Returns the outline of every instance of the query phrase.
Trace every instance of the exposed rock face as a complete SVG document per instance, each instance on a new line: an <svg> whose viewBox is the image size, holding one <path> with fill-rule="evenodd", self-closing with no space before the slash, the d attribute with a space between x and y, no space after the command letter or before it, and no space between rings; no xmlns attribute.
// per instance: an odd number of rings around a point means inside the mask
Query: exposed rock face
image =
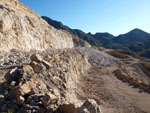
<svg viewBox="0 0 150 113"><path fill-rule="evenodd" d="M47 24L44 20L40 18L40 16L35 13L26 6L20 2L19 1L9 0L1 0L0 3L0 44L0 50L4 50L7 51L13 49L18 49L26 51L33 50L44 50L50 48L56 48L54 49L63 48L70 48L74 47L73 38L71 34L65 31L59 30L57 30L51 26Z"/></svg>

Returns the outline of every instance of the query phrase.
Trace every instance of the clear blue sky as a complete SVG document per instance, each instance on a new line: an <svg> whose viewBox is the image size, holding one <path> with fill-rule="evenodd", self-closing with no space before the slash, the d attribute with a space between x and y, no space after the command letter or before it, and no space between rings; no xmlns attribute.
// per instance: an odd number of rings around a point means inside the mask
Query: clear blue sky
<svg viewBox="0 0 150 113"><path fill-rule="evenodd" d="M114 35L122 34L127 32L135 28L139 28L145 31L150 32L150 0L19 0L21 1L27 5L33 10L42 16L47 16L55 20L61 21L64 24L74 29L80 29L87 33L88 32L94 33L97 32L108 32Z"/></svg>

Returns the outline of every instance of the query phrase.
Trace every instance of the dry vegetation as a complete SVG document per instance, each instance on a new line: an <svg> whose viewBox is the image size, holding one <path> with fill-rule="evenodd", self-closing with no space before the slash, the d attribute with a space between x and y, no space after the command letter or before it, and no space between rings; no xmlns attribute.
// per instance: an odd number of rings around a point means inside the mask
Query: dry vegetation
<svg viewBox="0 0 150 113"><path fill-rule="evenodd" d="M143 67L149 71L150 71L150 62L143 62L141 63Z"/></svg>
<svg viewBox="0 0 150 113"><path fill-rule="evenodd" d="M91 47L93 48L100 51L104 51L106 49L104 47L94 46Z"/></svg>
<svg viewBox="0 0 150 113"><path fill-rule="evenodd" d="M117 51L107 51L107 53L115 57L120 58L128 58L128 56Z"/></svg>
<svg viewBox="0 0 150 113"><path fill-rule="evenodd" d="M139 55L134 52L126 50L118 50L120 51L116 51L122 54L131 56L135 58L139 58Z"/></svg>
<svg viewBox="0 0 150 113"><path fill-rule="evenodd" d="M143 81L136 80L136 79L122 73L123 72L119 69L115 70L114 72L117 78L123 81L124 82L126 82L135 87L140 89L140 90L145 92L150 93L150 84L148 85L142 82Z"/></svg>

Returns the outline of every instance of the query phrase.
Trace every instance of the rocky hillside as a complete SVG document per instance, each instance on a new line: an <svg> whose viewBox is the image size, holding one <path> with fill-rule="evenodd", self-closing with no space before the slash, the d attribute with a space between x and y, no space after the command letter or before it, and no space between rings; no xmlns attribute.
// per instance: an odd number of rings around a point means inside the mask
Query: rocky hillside
<svg viewBox="0 0 150 113"><path fill-rule="evenodd" d="M13 49L18 49L28 51L33 49L34 50L45 50L49 48L55 48L53 49L64 48L71 48L75 46L80 46L80 44L83 46L90 46L87 42L80 40L78 37L74 36L68 32L67 31L59 30L58 30L51 26L47 24L47 22L42 19L39 15L35 13L31 10L28 7L17 0L1 0L0 3L0 50L5 50L5 51ZM73 42L75 41L76 43Z"/></svg>

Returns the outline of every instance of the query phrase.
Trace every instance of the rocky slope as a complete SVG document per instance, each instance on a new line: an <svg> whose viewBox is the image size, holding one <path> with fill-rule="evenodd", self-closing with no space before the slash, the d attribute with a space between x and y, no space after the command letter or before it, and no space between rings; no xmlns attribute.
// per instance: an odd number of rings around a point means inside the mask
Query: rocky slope
<svg viewBox="0 0 150 113"><path fill-rule="evenodd" d="M49 48L55 48L53 49L64 48L71 48L75 46L80 46L80 44L83 46L91 46L86 42L81 40L77 37L73 36L73 35L66 31L60 30L58 30L47 24L47 22L42 19L39 15L35 13L26 6L17 0L1 0L0 3L0 38L0 50L4 50L7 51L13 49L18 49L27 51L34 50L45 50ZM75 43L74 44L74 39L77 42Z"/></svg>

